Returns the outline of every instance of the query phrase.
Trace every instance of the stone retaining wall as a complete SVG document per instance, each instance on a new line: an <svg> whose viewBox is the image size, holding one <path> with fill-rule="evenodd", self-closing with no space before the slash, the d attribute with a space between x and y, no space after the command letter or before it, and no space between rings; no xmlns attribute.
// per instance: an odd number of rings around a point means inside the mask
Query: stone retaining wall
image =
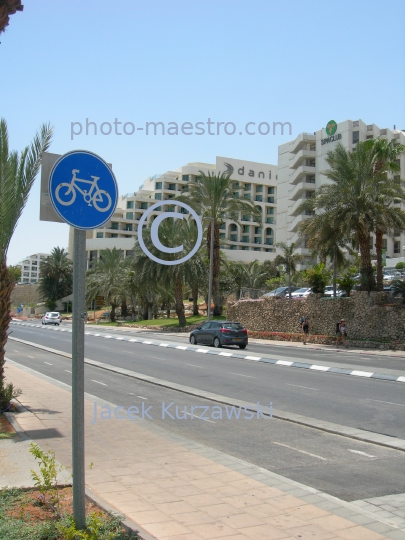
<svg viewBox="0 0 405 540"><path fill-rule="evenodd" d="M311 334L322 336L335 336L336 321L345 318L349 338L357 340L400 342L405 342L405 306L401 304L389 304L391 300L387 292L356 292L351 298L326 298L321 295L311 295L304 299L291 299L286 298L278 299L272 297L255 300L241 300L227 304L227 319L241 322L250 331L300 333L301 329L300 322L301 317L309 317Z"/></svg>

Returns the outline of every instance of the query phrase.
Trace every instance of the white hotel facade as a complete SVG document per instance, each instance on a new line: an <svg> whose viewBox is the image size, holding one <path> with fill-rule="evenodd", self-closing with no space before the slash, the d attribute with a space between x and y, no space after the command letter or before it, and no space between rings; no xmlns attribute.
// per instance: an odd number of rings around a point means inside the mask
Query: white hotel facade
<svg viewBox="0 0 405 540"><path fill-rule="evenodd" d="M182 193L189 182L199 176L201 172L230 172L233 180L233 190L235 197L251 200L262 210L262 224L256 223L247 216L240 215L240 225L228 220L221 226L220 235L223 249L230 260L248 262L256 259L260 262L276 258L276 242L296 243L298 252L304 256L305 265L311 262L310 253L298 233L298 224L309 217L298 212L298 206L305 198L312 197L318 187L330 181L321 173L328 168L326 161L327 153L340 143L351 152L358 142L373 138L383 137L405 145L405 130L380 128L374 124L367 125L361 120L347 120L337 124L333 136L328 136L325 127L313 133L302 133L296 139L279 146L277 165L247 161L231 158L217 157L215 164L199 163L189 163L175 170L147 178L137 192L121 196L113 217L103 228L87 231L86 247L89 267L93 265L100 256L100 250L115 247L128 256L133 250L139 221L144 212L153 204L160 201L169 201ZM388 258L398 258L405 254L405 231L395 231L395 238L383 237ZM173 200L173 205L162 205L162 211L183 211ZM402 179L405 171L405 154L401 153L399 161ZM155 211L148 218L148 223L161 212ZM73 253L71 233L68 252ZM370 236L370 247L375 243Z"/></svg>

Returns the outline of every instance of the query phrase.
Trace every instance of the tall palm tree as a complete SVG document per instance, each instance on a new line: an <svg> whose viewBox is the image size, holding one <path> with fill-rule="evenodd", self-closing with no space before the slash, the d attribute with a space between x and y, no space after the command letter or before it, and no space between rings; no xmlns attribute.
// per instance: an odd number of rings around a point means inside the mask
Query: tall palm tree
<svg viewBox="0 0 405 540"><path fill-rule="evenodd" d="M282 255L276 255L275 261L277 265L283 265L288 277L288 285L289 297L291 300L291 274L295 274L297 268L297 264L302 261L302 257L300 254L294 253L296 246L295 242L289 245L284 242L276 243L276 247L282 249L283 253Z"/></svg>
<svg viewBox="0 0 405 540"><path fill-rule="evenodd" d="M0 399L4 390L4 362L5 348L10 320L11 295L15 282L9 275L6 260L10 242L25 205L41 164L42 153L48 149L52 138L52 127L44 124L36 134L31 144L23 149L20 153L16 151L10 151L7 124L5 119L0 119L0 126Z"/></svg>
<svg viewBox="0 0 405 540"><path fill-rule="evenodd" d="M400 154L405 151L405 146L400 144L395 144L397 140L377 139L366 141L366 146L369 151L374 154L374 166L372 172L372 181L375 186L375 204L377 208L374 224L376 256L377 262L377 290L383 291L383 266L382 262L383 242L383 235L394 230L405 230L405 212L400 208L393 205L397 202L405 202L405 186L404 181L389 175L400 172L400 166L396 163Z"/></svg>
<svg viewBox="0 0 405 540"><path fill-rule="evenodd" d="M100 250L100 258L95 266L87 272L86 289L86 298L91 301L98 295L104 295L107 305L111 305L110 318L111 322L115 322L115 311L120 304L125 293L125 270L130 264L130 259L123 257L122 251L115 248L111 249Z"/></svg>
<svg viewBox="0 0 405 540"><path fill-rule="evenodd" d="M221 315L222 311L219 282L220 276L220 252L219 225L225 222L227 218L239 223L241 214L252 217L256 222L261 223L262 220L261 209L257 208L252 201L235 198L232 186L233 181L230 177L229 173L210 173L206 174L200 171L200 176L190 182L185 190L186 194L179 197L177 199L190 205L201 217L207 228L206 238L208 255L210 251L211 225L213 219L214 227L213 279L213 287L214 315Z"/></svg>
<svg viewBox="0 0 405 540"><path fill-rule="evenodd" d="M73 264L64 248L57 247L52 250L50 255L40 264L40 274L41 276L38 287L38 292L45 301L48 308L52 310L55 309L56 301L72 293L73 279Z"/></svg>
<svg viewBox="0 0 405 540"><path fill-rule="evenodd" d="M154 261L145 254L137 241L134 250L134 267L139 275L141 280L145 279L145 289L152 287L156 289L158 284L173 289L176 313L179 321L179 325L184 326L186 322L183 299L184 295L184 286L186 282L198 282L206 272L205 266L199 252L185 262L179 264L165 265ZM145 244L148 250L162 260L173 261L183 258L194 247L196 234L195 224L186 219L180 219L167 218L159 225L159 239L162 244L168 247L176 247L183 244L183 251L176 253L164 253L157 249L151 241L149 228L143 234Z"/></svg>
<svg viewBox="0 0 405 540"><path fill-rule="evenodd" d="M343 239L349 239L360 248L362 283L363 290L373 290L375 286L374 274L371 261L370 244L370 234L372 230L376 210L375 199L375 184L370 181L375 162L375 156L369 151L365 142L359 142L353 152L348 151L339 143L335 150L328 152L326 160L330 168L323 173L331 182L320 187L314 196L302 202L297 211L310 211L315 212L315 217L321 222L333 224Z"/></svg>

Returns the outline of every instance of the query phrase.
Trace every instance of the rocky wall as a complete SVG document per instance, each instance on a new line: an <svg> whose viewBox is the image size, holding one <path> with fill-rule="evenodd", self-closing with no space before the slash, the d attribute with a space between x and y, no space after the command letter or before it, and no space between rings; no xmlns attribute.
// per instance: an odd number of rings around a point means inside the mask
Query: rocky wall
<svg viewBox="0 0 405 540"><path fill-rule="evenodd" d="M311 325L311 334L334 336L337 322L344 317L348 330L348 334L350 339L401 342L405 341L405 306L401 304L389 304L393 301L385 292L356 292L351 298L327 298L320 295L311 295L305 299L271 298L263 298L256 300L241 300L227 304L227 319L241 322L248 330L268 332L301 332L300 321L301 317L308 317Z"/></svg>

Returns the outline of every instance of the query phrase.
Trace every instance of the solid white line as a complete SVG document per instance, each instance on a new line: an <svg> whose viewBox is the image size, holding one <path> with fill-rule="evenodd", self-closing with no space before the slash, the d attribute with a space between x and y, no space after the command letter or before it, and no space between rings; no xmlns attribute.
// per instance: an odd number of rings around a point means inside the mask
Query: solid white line
<svg viewBox="0 0 405 540"><path fill-rule="evenodd" d="M377 457L366 453L361 451L356 450L348 449L348 451L353 453L361 455L366 457L373 458L377 458Z"/></svg>
<svg viewBox="0 0 405 540"><path fill-rule="evenodd" d="M309 368L312 369L322 371L327 371L331 368L324 366L317 365L313 365Z"/></svg>
<svg viewBox="0 0 405 540"><path fill-rule="evenodd" d="M384 401L372 399L365 399L368 400L373 401L381 403L397 405L400 406L405 407L405 404L399 404L397 403Z"/></svg>
<svg viewBox="0 0 405 540"><path fill-rule="evenodd" d="M249 356L245 356L245 359L252 360L260 360L261 358L262 357Z"/></svg>
<svg viewBox="0 0 405 540"><path fill-rule="evenodd" d="M293 387L297 387L306 389L315 390L317 391L318 389L313 388L304 386L296 385L290 383L286 383L286 385L293 386Z"/></svg>
<svg viewBox="0 0 405 540"><path fill-rule="evenodd" d="M371 377L373 374L373 372L371 372L359 371L355 370L350 373L350 375L352 375L366 377Z"/></svg>
<svg viewBox="0 0 405 540"><path fill-rule="evenodd" d="M204 367L203 366L199 366L191 364L186 364L186 365L198 368L200 368L204 369Z"/></svg>
<svg viewBox="0 0 405 540"><path fill-rule="evenodd" d="M65 370L65 372L72 373L71 371L67 370Z"/></svg>
<svg viewBox="0 0 405 540"><path fill-rule="evenodd" d="M209 351L206 349L198 349L194 351L197 352L202 353L206 353Z"/></svg>
<svg viewBox="0 0 405 540"><path fill-rule="evenodd" d="M281 365L291 366L294 363L289 361L284 361L280 360L276 362L276 364Z"/></svg>
<svg viewBox="0 0 405 540"><path fill-rule="evenodd" d="M296 451L322 460L327 461L327 458L301 450L287 445L282 443L277 442L273 442L273 444L279 445Z"/></svg>
<svg viewBox="0 0 405 540"><path fill-rule="evenodd" d="M230 372L228 373L233 374L239 376L250 378L254 378L256 377L250 376L249 376L241 374Z"/></svg>
<svg viewBox="0 0 405 540"><path fill-rule="evenodd" d="M99 384L102 385L107 386L107 384L100 382L96 380L93 380L91 381Z"/></svg>
<svg viewBox="0 0 405 540"><path fill-rule="evenodd" d="M200 416L193 414L193 418L197 418L210 423L215 423L217 422L208 419L202 418L200 418ZM190 416L191 416L191 413L187 412L185 413Z"/></svg>
<svg viewBox="0 0 405 540"><path fill-rule="evenodd" d="M48 362L44 362L44 363L49 365L53 365L53 364Z"/></svg>

